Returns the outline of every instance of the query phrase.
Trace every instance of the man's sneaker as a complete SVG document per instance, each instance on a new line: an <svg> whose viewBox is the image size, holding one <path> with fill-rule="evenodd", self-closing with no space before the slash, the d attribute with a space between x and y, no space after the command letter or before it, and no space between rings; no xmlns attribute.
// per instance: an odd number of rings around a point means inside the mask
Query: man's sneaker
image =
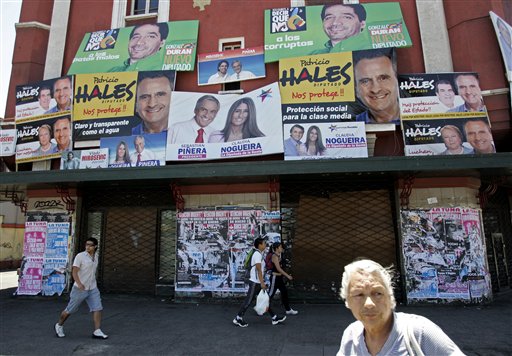
<svg viewBox="0 0 512 356"><path fill-rule="evenodd" d="M288 309L286 312L287 315L297 315L298 313L299 312L295 310L294 311L291 307L289 311Z"/></svg>
<svg viewBox="0 0 512 356"><path fill-rule="evenodd" d="M101 329L98 329L94 331L92 335L93 338L103 339L107 339L108 337L108 335L104 334Z"/></svg>
<svg viewBox="0 0 512 356"><path fill-rule="evenodd" d="M286 317L287 316L280 317L277 315L275 315L272 319L272 325L276 325L285 321Z"/></svg>
<svg viewBox="0 0 512 356"><path fill-rule="evenodd" d="M248 326L248 322L247 324L241 317L237 316L233 319L232 323L236 325L243 328Z"/></svg>
<svg viewBox="0 0 512 356"><path fill-rule="evenodd" d="M57 337L61 338L65 337L64 331L63 330L63 326L62 326L57 323L56 322L54 329L55 327L55 332L57 336Z"/></svg>

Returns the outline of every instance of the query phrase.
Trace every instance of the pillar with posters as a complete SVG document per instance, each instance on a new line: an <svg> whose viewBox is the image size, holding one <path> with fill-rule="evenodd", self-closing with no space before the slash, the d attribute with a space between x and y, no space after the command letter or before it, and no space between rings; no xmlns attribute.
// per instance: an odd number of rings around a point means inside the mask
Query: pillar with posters
<svg viewBox="0 0 512 356"><path fill-rule="evenodd" d="M61 295L66 288L68 280L67 273L69 235L70 223L68 222L67 214L42 212L28 212L25 227L24 246L22 262L20 267L18 287L16 294L21 295L36 295L40 293L45 296L50 296L56 294Z"/></svg>
<svg viewBox="0 0 512 356"><path fill-rule="evenodd" d="M455 301L461 301L465 303L479 303L490 301L492 297L491 281L486 254L486 249L480 210L460 207L401 210L402 246L403 268L405 275L406 290L408 303L429 302L449 303Z"/></svg>

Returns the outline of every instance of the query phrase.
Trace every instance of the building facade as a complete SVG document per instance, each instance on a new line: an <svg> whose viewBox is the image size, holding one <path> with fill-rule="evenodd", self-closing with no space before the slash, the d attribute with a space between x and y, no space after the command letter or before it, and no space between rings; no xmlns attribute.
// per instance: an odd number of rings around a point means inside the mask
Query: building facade
<svg viewBox="0 0 512 356"><path fill-rule="evenodd" d="M488 155L405 157L401 129L368 135L374 140L371 157L332 160L284 161L282 154L246 159L193 163L168 163L163 167L138 167L125 170L113 169L60 171L60 159L15 165L14 158L2 157L4 162L13 172L1 172L2 200L14 201L13 196L21 197L25 211L66 211L71 215L71 251L77 252L88 237L99 237L101 247L100 284L106 292L173 295L180 262L177 253L179 227L176 214L180 211L237 207L280 212L280 234L288 246L287 264L295 278L291 291L294 298L313 301L336 301L343 266L362 255L397 267L403 276L397 278L399 300L406 301L409 287L406 278L404 214L408 211L459 208L481 211L489 275L493 293L510 288L512 281L512 225L511 221L512 173L512 126L509 87L489 11L512 23L512 4L507 1L473 1L471 7L457 0L415 1L401 0L400 6L413 43L412 47L397 49L398 73L477 72L490 120L497 153ZM195 1L146 1L147 7L137 9L133 0L99 2L49 1L23 2L17 33L9 93L14 93L17 85L66 75L85 32L167 21L199 20L198 53L218 52L229 49L261 46L264 42L264 9L319 5L333 1ZM197 71L177 73L175 91L210 93L234 89L248 92L279 80L278 63L266 63L266 77L230 85L197 86ZM16 97L9 95L5 117L14 117ZM222 293L201 293L200 298L223 298ZM199 296L185 292L178 296L182 300ZM57 207L34 202L58 200Z"/></svg>

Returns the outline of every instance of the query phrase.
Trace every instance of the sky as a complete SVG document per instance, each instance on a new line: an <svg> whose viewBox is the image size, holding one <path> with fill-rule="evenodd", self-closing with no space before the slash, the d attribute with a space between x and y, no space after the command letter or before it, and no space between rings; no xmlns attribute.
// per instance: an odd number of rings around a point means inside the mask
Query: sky
<svg viewBox="0 0 512 356"><path fill-rule="evenodd" d="M0 0L0 31L1 35L0 42L0 117L4 117L11 71L13 50L16 32L13 24L18 23L22 0Z"/></svg>

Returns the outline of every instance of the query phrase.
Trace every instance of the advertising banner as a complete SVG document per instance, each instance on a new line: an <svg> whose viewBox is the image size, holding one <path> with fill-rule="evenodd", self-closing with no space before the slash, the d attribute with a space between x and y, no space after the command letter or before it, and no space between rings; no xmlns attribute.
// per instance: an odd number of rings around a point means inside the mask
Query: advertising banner
<svg viewBox="0 0 512 356"><path fill-rule="evenodd" d="M284 145L285 160L321 158L368 157L364 122L355 122L356 115L362 111L362 107L355 102L354 73L353 69L352 52L346 52L306 56L279 60L279 67L280 76L279 80L282 104Z"/></svg>
<svg viewBox="0 0 512 356"><path fill-rule="evenodd" d="M289 58L315 54L333 53L369 49L412 46L412 42L405 24L398 1L389 3L349 4L332 4L321 6L314 6L272 9L265 10L265 63L274 62L283 58Z"/></svg>
<svg viewBox="0 0 512 356"><path fill-rule="evenodd" d="M179 21L150 24L145 24L129 27L98 31L85 34L67 74L137 71L172 70L183 71L194 71L199 20Z"/></svg>
<svg viewBox="0 0 512 356"><path fill-rule="evenodd" d="M17 295L36 295L42 290L42 281L44 254L47 235L47 221L31 222L27 221L25 224L24 243L23 248L23 256L20 268L20 272Z"/></svg>
<svg viewBox="0 0 512 356"><path fill-rule="evenodd" d="M72 149L72 141L71 118L69 114L64 116L50 117L42 116L23 119L16 123L17 132L16 149L16 162L20 163L44 160L60 157L62 152L67 152Z"/></svg>
<svg viewBox="0 0 512 356"><path fill-rule="evenodd" d="M166 152L167 132L160 132L162 133L118 137L114 138L102 138L100 142L101 149L108 150L108 168L135 167L165 166L166 156Z"/></svg>
<svg viewBox="0 0 512 356"><path fill-rule="evenodd" d="M283 152L282 135L281 99L277 82L242 95L216 95L200 93L180 92L173 92L172 96L169 123L169 133L167 139L167 160L174 161L221 159L229 158L268 155Z"/></svg>
<svg viewBox="0 0 512 356"><path fill-rule="evenodd" d="M73 79L72 75L64 77L46 80L34 83L16 86L16 111L15 115L16 123L20 122L25 119L46 115L58 115L71 114L72 107Z"/></svg>
<svg viewBox="0 0 512 356"><path fill-rule="evenodd" d="M198 55L198 86L205 85L232 82L261 78L265 77L264 51L262 47L255 47L212 53Z"/></svg>
<svg viewBox="0 0 512 356"><path fill-rule="evenodd" d="M0 129L0 156L11 156L15 154L15 149L16 143L17 133L16 129Z"/></svg>
<svg viewBox="0 0 512 356"><path fill-rule="evenodd" d="M489 13L494 26L503 58L504 63L507 75L508 81L512 83L512 26L500 17L493 12L491 10Z"/></svg>
<svg viewBox="0 0 512 356"><path fill-rule="evenodd" d="M62 152L60 170L78 169L108 168L108 149L91 149L89 150L78 150L66 152Z"/></svg>
<svg viewBox="0 0 512 356"><path fill-rule="evenodd" d="M274 216L279 216L279 212L270 212L254 209L242 210L231 206L231 209L185 211L178 214L177 268L176 277L176 292L227 292L244 293L247 289L244 280L245 269L243 265L246 254L251 250L255 237L266 236L272 241L279 241L280 224L278 219L273 219Z"/></svg>
<svg viewBox="0 0 512 356"><path fill-rule="evenodd" d="M47 226L47 236L46 243L43 266L42 283L42 295L49 296L56 294L61 295L66 286L66 269L68 257L68 249L69 223L65 223L49 222Z"/></svg>
<svg viewBox="0 0 512 356"><path fill-rule="evenodd" d="M417 209L401 211L402 241L402 249L405 265L407 298L409 302L432 300L479 302L491 296L490 274L488 269L485 242L481 227L480 210L457 207L455 208L434 208L429 210Z"/></svg>
<svg viewBox="0 0 512 356"><path fill-rule="evenodd" d="M109 137L127 136L134 134L155 133L167 130L171 92L174 86L175 76L175 71L148 71L142 72L88 74L76 75L74 115L74 140L79 147L90 146L98 146L100 138Z"/></svg>
<svg viewBox="0 0 512 356"><path fill-rule="evenodd" d="M470 72L466 73L412 74L403 74L399 76L400 96L400 107L405 147L406 156L427 155L480 154L496 152L490 128L490 123L480 90L478 74Z"/></svg>

